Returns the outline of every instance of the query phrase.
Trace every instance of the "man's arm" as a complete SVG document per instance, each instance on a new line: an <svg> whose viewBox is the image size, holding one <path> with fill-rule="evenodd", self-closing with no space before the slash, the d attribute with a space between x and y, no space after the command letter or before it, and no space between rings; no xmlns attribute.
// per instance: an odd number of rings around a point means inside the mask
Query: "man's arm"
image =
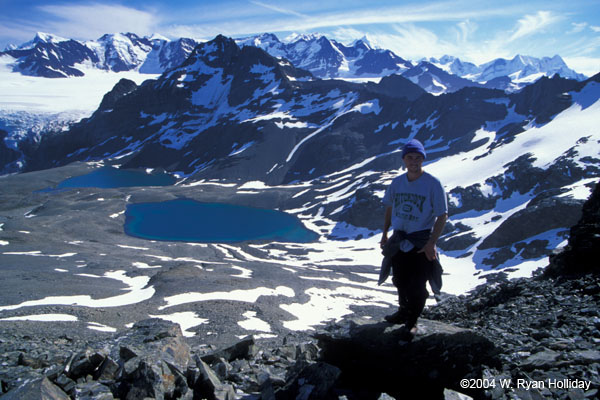
<svg viewBox="0 0 600 400"><path fill-rule="evenodd" d="M383 231L382 238L380 242L380 246L383 247L387 241L388 239L388 232L391 225L392 209L391 205L385 208L387 209L386 210L384 220L384 226Z"/></svg>
<svg viewBox="0 0 600 400"><path fill-rule="evenodd" d="M436 243L440 236L443 230L448 217L447 212L437 217L433 227L432 232L430 238L424 247L417 252L421 253L424 252L428 260L431 261L437 259Z"/></svg>

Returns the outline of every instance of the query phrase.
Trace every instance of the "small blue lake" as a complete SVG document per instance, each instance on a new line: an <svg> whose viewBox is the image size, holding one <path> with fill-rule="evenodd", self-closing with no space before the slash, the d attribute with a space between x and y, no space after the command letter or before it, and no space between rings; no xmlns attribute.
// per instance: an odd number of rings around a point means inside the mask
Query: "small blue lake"
<svg viewBox="0 0 600 400"><path fill-rule="evenodd" d="M246 241L274 241L308 243L317 240L319 235L305 227L297 217L280 211L217 203L203 203L188 199L178 199L172 201L152 203L138 203L128 205L125 214L124 232L131 236L152 240L215 243L230 243Z"/></svg>
<svg viewBox="0 0 600 400"><path fill-rule="evenodd" d="M169 186L175 184L177 179L173 176L166 173L158 173L148 174L142 171L121 169L110 167L104 167L84 175L72 177L61 182L57 185L57 189L80 188L86 187L107 188L146 186Z"/></svg>

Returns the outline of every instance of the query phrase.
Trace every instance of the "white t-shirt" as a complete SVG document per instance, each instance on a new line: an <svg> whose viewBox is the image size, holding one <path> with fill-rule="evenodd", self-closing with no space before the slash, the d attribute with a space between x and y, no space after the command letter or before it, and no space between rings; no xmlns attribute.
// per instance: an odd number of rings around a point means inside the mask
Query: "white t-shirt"
<svg viewBox="0 0 600 400"><path fill-rule="evenodd" d="M387 189L383 198L383 202L385 206L392 206L392 229L399 230L409 233L431 229L435 223L436 218L448 212L447 199L445 191L441 183L438 179L426 172L424 172L420 177L412 182L408 180L406 173L395 178ZM405 240L399 245L402 251L409 251L414 247L409 241Z"/></svg>

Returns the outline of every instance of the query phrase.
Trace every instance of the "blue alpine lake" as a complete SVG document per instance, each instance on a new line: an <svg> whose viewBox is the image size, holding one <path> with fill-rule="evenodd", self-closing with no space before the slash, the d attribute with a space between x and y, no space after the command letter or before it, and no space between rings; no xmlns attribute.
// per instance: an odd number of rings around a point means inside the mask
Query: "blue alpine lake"
<svg viewBox="0 0 600 400"><path fill-rule="evenodd" d="M86 187L107 188L146 186L168 186L173 185L176 181L175 177L166 173L160 173L148 174L142 171L121 169L110 167L103 167L87 174L70 178L63 181L57 185L57 189L80 188Z"/></svg>
<svg viewBox="0 0 600 400"><path fill-rule="evenodd" d="M276 241L305 243L317 240L320 235L307 229L297 217L280 211L219 203L204 203L189 199L178 199L170 201L151 203L137 203L128 205L126 209L124 230L127 235L152 240L212 243L229 243L247 241Z"/></svg>

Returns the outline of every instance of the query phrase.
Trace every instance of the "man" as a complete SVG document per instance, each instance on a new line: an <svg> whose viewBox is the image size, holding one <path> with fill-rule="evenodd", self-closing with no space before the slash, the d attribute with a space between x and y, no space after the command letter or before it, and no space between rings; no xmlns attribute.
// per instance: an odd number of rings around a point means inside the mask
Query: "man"
<svg viewBox="0 0 600 400"><path fill-rule="evenodd" d="M448 210L445 190L439 180L423 170L423 163L426 157L426 153L422 143L413 138L403 148L402 159L407 172L395 178L387 189L383 199L386 210L381 246L386 254L390 256L393 282L397 289L399 297L399 308L397 312L385 317L386 321L396 324L405 324L405 334L410 340L416 332L416 322L424 308L426 300L429 295L426 284L439 264L436 247L436 243L446 223ZM388 231L391 225L395 231L393 235L388 241Z"/></svg>

